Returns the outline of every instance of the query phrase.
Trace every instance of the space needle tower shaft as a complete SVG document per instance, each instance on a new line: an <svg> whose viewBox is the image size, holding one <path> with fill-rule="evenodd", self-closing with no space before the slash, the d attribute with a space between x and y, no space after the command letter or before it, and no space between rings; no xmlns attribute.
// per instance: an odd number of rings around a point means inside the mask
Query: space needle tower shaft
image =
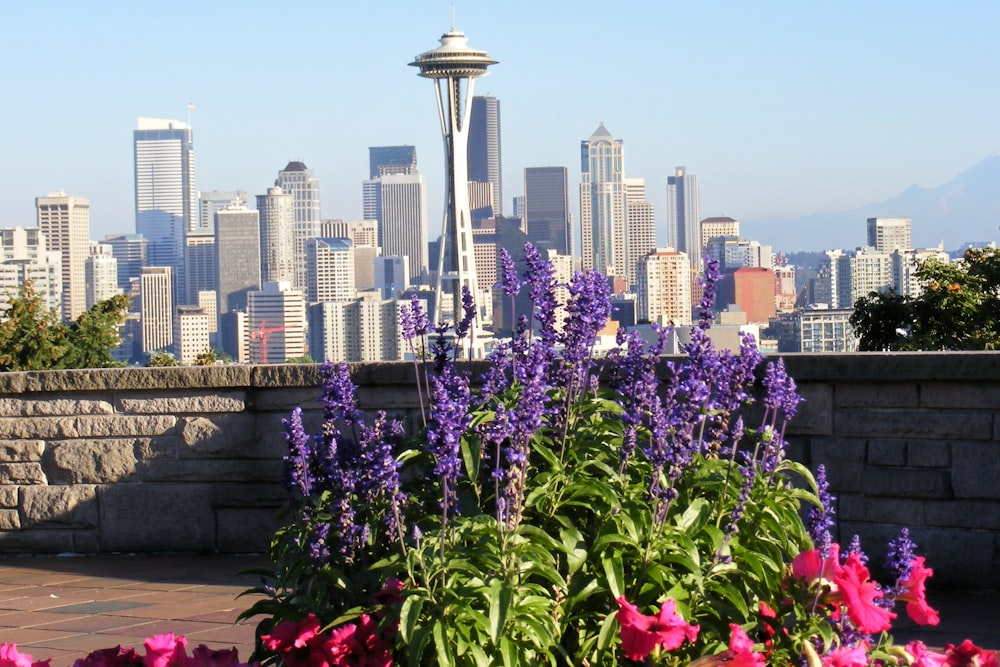
<svg viewBox="0 0 1000 667"><path fill-rule="evenodd" d="M417 56L410 65L420 68L420 76L435 80L439 116L444 143L446 172L444 210L434 309L432 323L450 322L454 326L463 316L461 297L464 286L477 301L476 314L469 331L470 357L483 356L482 343L485 338L482 327L480 296L475 263L468 183L468 136L471 107L468 102L473 90L474 79L487 74L487 68L497 62L486 53L469 47L465 34L453 28L440 38L440 46Z"/></svg>

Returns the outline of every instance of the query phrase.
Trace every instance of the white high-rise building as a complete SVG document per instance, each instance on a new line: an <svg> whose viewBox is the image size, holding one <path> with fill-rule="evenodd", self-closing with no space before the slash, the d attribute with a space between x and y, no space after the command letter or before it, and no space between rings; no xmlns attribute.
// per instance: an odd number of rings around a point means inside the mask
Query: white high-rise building
<svg viewBox="0 0 1000 667"><path fill-rule="evenodd" d="M581 142L581 174L580 197L582 253L582 263L584 270L594 269L609 276L627 276L628 247L626 201L624 178L624 150L622 140L614 138L602 123L587 140Z"/></svg>
<svg viewBox="0 0 1000 667"><path fill-rule="evenodd" d="M641 258L656 250L656 237L655 212L653 204L646 200L645 181L641 178L624 178L626 195L627 231L626 265L628 285L632 290L637 284L638 267Z"/></svg>
<svg viewBox="0 0 1000 667"><path fill-rule="evenodd" d="M700 220L701 238L702 248L706 248L709 242L713 239L723 237L739 237L740 233L740 225L738 221L730 217L711 217Z"/></svg>
<svg viewBox="0 0 1000 667"><path fill-rule="evenodd" d="M121 293L118 284L118 272L117 261L113 254L113 249L109 244L91 243L91 253L85 261L86 308L89 309L97 303Z"/></svg>
<svg viewBox="0 0 1000 667"><path fill-rule="evenodd" d="M402 347L401 331L398 322L399 307L405 302L392 299L384 299L378 291L359 293L357 299L345 302L322 302L310 305L309 313L310 351L316 361L343 360L351 362L372 362L400 360ZM409 299L404 303L409 306Z"/></svg>
<svg viewBox="0 0 1000 667"><path fill-rule="evenodd" d="M811 304L822 304L827 308L835 310L853 308L853 302L851 301L850 256L840 249L833 249L825 251L814 281L814 297Z"/></svg>
<svg viewBox="0 0 1000 667"><path fill-rule="evenodd" d="M875 217L867 219L867 245L872 247L880 253L891 253L896 250L912 250L911 229L911 219L907 217Z"/></svg>
<svg viewBox="0 0 1000 667"><path fill-rule="evenodd" d="M140 313L142 332L142 351L147 354L152 352L169 350L173 346L174 302L173 272L171 267L159 267L151 266L142 268L140 294L141 302Z"/></svg>
<svg viewBox="0 0 1000 667"><path fill-rule="evenodd" d="M297 278L297 273L301 273L305 278L308 262L305 254L297 261L295 249L296 243L295 202L293 195L283 192L280 187L268 188L267 195L257 195L257 211L259 216L260 236L261 282L289 282L297 289L301 290L304 285Z"/></svg>
<svg viewBox="0 0 1000 667"><path fill-rule="evenodd" d="M62 269L62 254L56 251L47 250L45 235L37 228L12 227L0 229L0 302L0 313L9 306L9 296L18 294L25 281L31 281L35 293L41 298L45 309L61 313L63 292Z"/></svg>
<svg viewBox="0 0 1000 667"><path fill-rule="evenodd" d="M195 181L195 167L192 132L188 124L175 120L147 118L139 118L134 133L134 157L136 233L143 235L148 241L148 264L154 266L168 266L174 269L175 287L180 295L184 295L184 240L187 233L198 225L198 192Z"/></svg>
<svg viewBox="0 0 1000 667"><path fill-rule="evenodd" d="M686 254L670 248L659 248L640 260L638 295L638 319L678 326L688 325L692 323L690 264Z"/></svg>
<svg viewBox="0 0 1000 667"><path fill-rule="evenodd" d="M90 203L88 198L67 196L65 192L51 192L47 196L36 198L37 226L45 236L47 249L60 252L62 256L62 279L63 283L62 314L64 319L74 320L86 310L86 260L90 253Z"/></svg>
<svg viewBox="0 0 1000 667"><path fill-rule="evenodd" d="M386 174L363 182L363 218L378 220L378 244L384 255L403 255L409 257L411 276L411 281L418 281L428 273L428 247L427 202L423 177L418 173L403 174Z"/></svg>
<svg viewBox="0 0 1000 667"><path fill-rule="evenodd" d="M850 302L840 306L851 308L858 299L872 292L885 292L893 285L893 263L891 254L879 251L871 247L864 247L851 254L849 262L850 280Z"/></svg>
<svg viewBox="0 0 1000 667"><path fill-rule="evenodd" d="M944 249L942 244L935 248L909 249L895 250L892 254L892 271L893 275L892 286L897 293L903 296L915 297L920 295L923 290L923 284L916 275L920 265L929 260L933 260L943 264L951 263L950 255Z"/></svg>
<svg viewBox="0 0 1000 667"><path fill-rule="evenodd" d="M308 241L306 246L307 280L307 303L331 301L351 301L356 297L354 247L350 240L343 238L315 238Z"/></svg>
<svg viewBox="0 0 1000 667"><path fill-rule="evenodd" d="M202 229L211 231L214 227L214 216L217 211L230 205L246 205L248 201L247 191L209 191L199 193L199 209L197 229Z"/></svg>
<svg viewBox="0 0 1000 667"><path fill-rule="evenodd" d="M250 339L249 346L250 363L285 363L288 359L302 357L306 350L306 339L305 300L302 291L293 289L290 282L266 282L260 291L253 291L248 294L247 315Z"/></svg>
<svg viewBox="0 0 1000 667"><path fill-rule="evenodd" d="M200 354L210 351L210 321L215 321L214 313L210 316L204 309L198 306L179 306L176 311L174 327L176 333L174 349L175 358L183 365L193 365Z"/></svg>
<svg viewBox="0 0 1000 667"><path fill-rule="evenodd" d="M274 185L281 188L282 192L292 195L294 203L294 253L295 275L293 286L304 291L306 280L306 268L304 263L306 252L305 246L308 239L321 237L320 227L321 215L319 181L305 164L299 161L291 161L279 173Z"/></svg>
<svg viewBox="0 0 1000 667"><path fill-rule="evenodd" d="M352 241L355 248L363 246L379 247L379 223L375 219L355 221L347 221L340 219L327 219L320 222L320 238L346 238Z"/></svg>
<svg viewBox="0 0 1000 667"><path fill-rule="evenodd" d="M703 268L703 254L699 196L697 176L687 173L684 166L675 167L675 175L667 178L667 220L668 246L687 255L693 271L700 274Z"/></svg>

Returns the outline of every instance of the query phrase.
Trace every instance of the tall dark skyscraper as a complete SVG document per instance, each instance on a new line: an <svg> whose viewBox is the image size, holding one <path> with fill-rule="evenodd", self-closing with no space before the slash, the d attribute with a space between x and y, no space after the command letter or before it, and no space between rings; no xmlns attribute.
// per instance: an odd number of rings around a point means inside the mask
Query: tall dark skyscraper
<svg viewBox="0 0 1000 667"><path fill-rule="evenodd" d="M667 178L667 228L669 245L679 251L687 253L693 271L700 272L702 265L702 242L700 226L700 209L697 176L687 173L685 167L675 167L675 175Z"/></svg>
<svg viewBox="0 0 1000 667"><path fill-rule="evenodd" d="M489 183L493 184L493 203L494 215L503 215L501 140L500 119L500 103L497 98L489 96L473 96L472 103L468 147L468 170L469 180L474 182Z"/></svg>
<svg viewBox="0 0 1000 667"><path fill-rule="evenodd" d="M541 249L554 249L560 254L572 255L572 222L568 199L568 176L566 167L535 167L525 169L524 173L525 211L524 216L528 239L532 244Z"/></svg>
<svg viewBox="0 0 1000 667"><path fill-rule="evenodd" d="M370 179L374 179L381 175L398 174L416 174L417 162L415 146L402 145L404 146L369 147L370 169Z"/></svg>

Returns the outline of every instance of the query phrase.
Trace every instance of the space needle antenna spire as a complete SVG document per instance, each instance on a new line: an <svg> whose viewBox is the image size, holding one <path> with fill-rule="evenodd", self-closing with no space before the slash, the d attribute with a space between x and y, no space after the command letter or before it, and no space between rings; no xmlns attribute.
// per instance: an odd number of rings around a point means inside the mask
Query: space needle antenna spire
<svg viewBox="0 0 1000 667"><path fill-rule="evenodd" d="M487 300L481 296L476 271L468 183L468 137L471 108L468 102L476 78L487 75L487 68L498 62L483 51L471 48L465 35L454 28L454 9L452 5L451 30L440 37L440 46L417 56L409 65L420 68L419 76L434 80L445 153L446 176L445 183L445 201L436 287L436 297L432 313L432 324L449 323L453 326L463 318L462 289L466 288L478 305L469 331L468 353L471 359L485 357L485 345L488 335L482 328L482 310Z"/></svg>

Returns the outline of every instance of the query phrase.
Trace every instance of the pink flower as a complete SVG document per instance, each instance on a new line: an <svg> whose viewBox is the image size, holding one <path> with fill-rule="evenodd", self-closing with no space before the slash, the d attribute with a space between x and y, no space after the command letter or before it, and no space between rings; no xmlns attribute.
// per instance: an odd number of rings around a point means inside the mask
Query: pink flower
<svg viewBox="0 0 1000 667"><path fill-rule="evenodd" d="M753 650L754 643L740 625L731 623L730 628L731 634L727 650L713 655L702 657L690 663L689 667L759 667L765 664L765 654Z"/></svg>
<svg viewBox="0 0 1000 667"><path fill-rule="evenodd" d="M846 607L848 616L857 629L867 634L875 634L890 629L892 621L896 615L889 610L877 605L874 601L882 596L877 584L870 580L869 572L858 554L848 554L847 560L839 572L832 578L836 589L829 599L843 603Z"/></svg>
<svg viewBox="0 0 1000 667"><path fill-rule="evenodd" d="M278 653L284 667L318 667L327 664L325 643L330 640L328 635L320 634L320 624L316 616L310 613L306 618L299 621L284 621L276 626L271 633L260 636L262 644L266 649Z"/></svg>
<svg viewBox="0 0 1000 667"><path fill-rule="evenodd" d="M982 649L967 639L957 647L951 644L946 645L945 652L948 667L999 667L996 652Z"/></svg>
<svg viewBox="0 0 1000 667"><path fill-rule="evenodd" d="M929 606L926 600L925 582L933 573L933 569L924 566L925 560L923 556L917 556L911 562L909 575L900 583L904 586L904 590L897 599L907 602L906 611L912 620L921 625L936 625L940 622L938 612Z"/></svg>
<svg viewBox="0 0 1000 667"><path fill-rule="evenodd" d="M175 636L172 632L153 636L145 640L146 654L143 658L144 667L186 667L188 658L186 654L187 639L183 636Z"/></svg>
<svg viewBox="0 0 1000 667"><path fill-rule="evenodd" d="M331 638L326 647L330 658L330 664L336 667L392 667L392 645L390 641L378 633L378 621L366 614L362 614L358 622L341 626L332 631Z"/></svg>
<svg viewBox="0 0 1000 667"><path fill-rule="evenodd" d="M625 657L631 660L643 660L657 647L669 651L678 648L686 638L690 642L696 641L700 626L689 624L675 612L676 602L672 599L664 600L658 615L642 615L636 607L622 596L617 599L619 607L617 618L621 631L622 646Z"/></svg>
<svg viewBox="0 0 1000 667"><path fill-rule="evenodd" d="M792 562L792 574L797 578L805 579L811 583L829 580L841 572L839 561L839 544L833 543L830 548L830 552L827 558L821 558L819 551L815 549L799 553Z"/></svg>
<svg viewBox="0 0 1000 667"><path fill-rule="evenodd" d="M948 656L942 653L929 650L921 641L916 640L907 644L905 648L906 652L913 656L910 667L944 667L948 665Z"/></svg>
<svg viewBox="0 0 1000 667"><path fill-rule="evenodd" d="M141 667L143 664L143 660L133 648L122 649L120 645L113 648L102 649L91 652L85 658L79 659L74 662L74 667Z"/></svg>
<svg viewBox="0 0 1000 667"><path fill-rule="evenodd" d="M188 663L189 667L247 667L239 661L238 651L235 647L228 649L214 650L202 644L193 650L191 658Z"/></svg>
<svg viewBox="0 0 1000 667"><path fill-rule="evenodd" d="M861 643L854 647L840 646L834 649L821 657L822 663L825 667L865 667L869 666L868 647L867 643Z"/></svg>
<svg viewBox="0 0 1000 667"><path fill-rule="evenodd" d="M35 662L31 655L18 652L15 644L2 643L0 646L0 667L47 667L51 659Z"/></svg>

